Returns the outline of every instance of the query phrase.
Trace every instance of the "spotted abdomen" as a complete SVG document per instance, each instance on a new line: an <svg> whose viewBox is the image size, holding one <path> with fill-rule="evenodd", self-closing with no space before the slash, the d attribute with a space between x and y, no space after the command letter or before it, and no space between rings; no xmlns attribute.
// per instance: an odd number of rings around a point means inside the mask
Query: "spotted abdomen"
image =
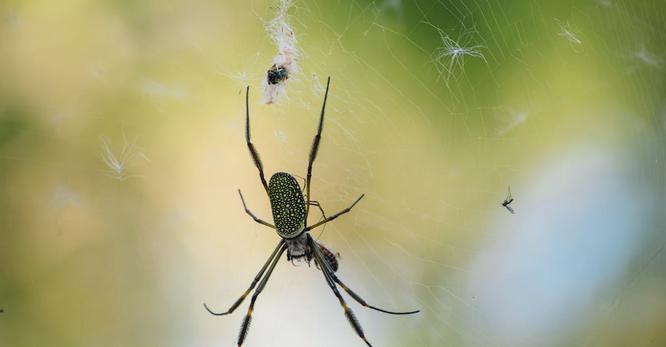
<svg viewBox="0 0 666 347"><path fill-rule="evenodd" d="M297 236L302 232L305 225L306 212L305 201L300 186L294 177L287 173L280 172L275 174L269 179L268 190L274 222L279 236L286 238L292 238Z"/></svg>

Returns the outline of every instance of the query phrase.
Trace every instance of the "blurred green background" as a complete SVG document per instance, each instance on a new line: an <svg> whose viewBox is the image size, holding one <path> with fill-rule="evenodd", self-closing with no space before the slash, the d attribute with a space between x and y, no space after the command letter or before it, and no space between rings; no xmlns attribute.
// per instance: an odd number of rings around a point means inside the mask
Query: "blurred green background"
<svg viewBox="0 0 666 347"><path fill-rule="evenodd" d="M341 254L339 276L371 304L397 310L421 308L419 316L387 316L350 303L374 346L663 346L666 342L665 182L666 78L666 4L659 0L512 1L486 0L295 1L287 13L298 42L300 71L288 78L285 97L271 106L262 103L262 81L277 51L265 26L276 15L276 1L39 1L6 0L0 4L0 304L0 346L233 346L247 303L230 316L216 318L203 311L202 302L223 311L243 292L278 240L278 235L244 215L236 190L241 187L251 210L270 221L270 209L243 140L244 86L249 84L254 141L260 152L268 175L281 170L305 176L308 150L314 134L326 76L333 77L323 139L314 171L313 195L330 214L342 209L363 192L367 197L349 214L328 225L320 241ZM362 346L318 270L281 261L257 304L246 346ZM510 184L515 216L500 206ZM478 53L465 55L457 48L470 48Z"/></svg>

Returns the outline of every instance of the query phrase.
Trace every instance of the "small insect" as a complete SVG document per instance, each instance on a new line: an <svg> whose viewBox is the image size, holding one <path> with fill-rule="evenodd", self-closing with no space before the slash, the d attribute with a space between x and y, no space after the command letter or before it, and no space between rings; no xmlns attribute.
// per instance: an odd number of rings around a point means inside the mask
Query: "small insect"
<svg viewBox="0 0 666 347"><path fill-rule="evenodd" d="M515 213L514 209L510 206L509 206L514 200L511 193L510 186L508 188L508 195L504 200L502 203L502 206L506 208L509 212L513 214Z"/></svg>
<svg viewBox="0 0 666 347"><path fill-rule="evenodd" d="M274 63L271 68L267 71L267 83L270 85L275 85L287 80L289 76L288 72L286 68L282 66L278 67Z"/></svg>
<svg viewBox="0 0 666 347"><path fill-rule="evenodd" d="M330 250L326 247L320 243L319 242L319 246L325 259L330 266L334 272L337 272L339 266L338 261L340 257L340 253L335 253Z"/></svg>
<svg viewBox="0 0 666 347"><path fill-rule="evenodd" d="M310 149L304 190L302 190L294 175L283 172L274 173L267 184L264 174L262 162L250 136L249 109L249 86L246 90L246 125L245 132L246 144L259 174L259 179L269 198L273 217L274 225L257 217L248 209L240 189L239 194L245 211L255 222L274 229L281 238L274 250L253 280L249 287L231 306L226 312L215 313L204 304L205 309L213 315L220 316L232 313L256 287L239 333L237 344L242 345L248 333L256 300L265 287L280 257L287 250L287 261L300 260L309 262L314 259L316 267L322 272L328 285L338 299L346 317L356 333L368 346L372 346L368 341L360 324L340 293L338 285L362 306L388 314L400 315L415 314L420 310L401 312L389 311L370 305L341 281L335 273L339 267L336 254L317 242L308 232L329 222L350 211L365 195L360 196L348 207L337 213L326 217L322 210L323 219L311 225L307 226L307 218L311 206L321 207L318 202L311 200L310 189L313 164L317 155L322 133L324 116L330 81L330 76L327 82L318 128Z"/></svg>

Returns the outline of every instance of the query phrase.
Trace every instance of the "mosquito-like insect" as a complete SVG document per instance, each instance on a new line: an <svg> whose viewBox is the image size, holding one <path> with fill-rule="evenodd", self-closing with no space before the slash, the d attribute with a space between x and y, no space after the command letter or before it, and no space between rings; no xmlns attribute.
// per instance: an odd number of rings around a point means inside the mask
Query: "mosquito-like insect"
<svg viewBox="0 0 666 347"><path fill-rule="evenodd" d="M501 205L506 208L509 212L513 214L515 213L514 209L510 206L509 206L514 200L514 198L512 196L510 186L508 188L508 195L504 200Z"/></svg>
<svg viewBox="0 0 666 347"><path fill-rule="evenodd" d="M300 187L298 182L292 174L281 172L273 174L268 182L265 178L262 163L255 147L251 141L249 117L249 86L246 90L246 143L254 163L258 170L261 183L269 198L274 224L265 221L255 216L247 207L240 189L239 194L246 213L256 222L275 230L280 238L276 247L255 277L248 289L235 301L227 311L218 313L211 310L204 304L209 313L220 316L232 313L257 286L242 324L237 343L240 347L246 338L257 298L265 287L280 257L286 251L288 260L304 260L308 262L314 259L316 267L321 270L328 285L339 301L345 315L355 332L367 345L371 346L367 339L359 322L339 291L338 286L362 306L388 314L403 315L419 313L419 310L400 312L384 310L369 304L339 279L335 272L338 268L337 255L319 243L308 232L349 212L365 195L360 196L348 207L339 212L327 217L318 202L311 200L310 189L313 164L317 155L322 133L325 109L330 81L330 76L327 83L317 132L310 149L304 190ZM322 211L323 219L311 225L307 225L307 218L311 206L317 207Z"/></svg>

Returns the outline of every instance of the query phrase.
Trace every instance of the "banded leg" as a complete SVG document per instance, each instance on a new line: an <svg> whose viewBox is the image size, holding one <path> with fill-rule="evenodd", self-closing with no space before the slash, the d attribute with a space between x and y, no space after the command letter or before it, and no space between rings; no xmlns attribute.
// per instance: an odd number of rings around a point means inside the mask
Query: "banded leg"
<svg viewBox="0 0 666 347"><path fill-rule="evenodd" d="M268 193L268 186L264 174L263 169L263 165L259 156L259 155L251 141L250 129L249 110L249 85L246 89L246 142L254 163L258 170L261 182L267 193Z"/></svg>
<svg viewBox="0 0 666 347"><path fill-rule="evenodd" d="M240 189L238 190L245 212L249 215L250 215L253 220L258 223L269 227L275 229L275 226L256 217L247 207L243 196Z"/></svg>
<svg viewBox="0 0 666 347"><path fill-rule="evenodd" d="M339 301L349 322L359 337L370 347L373 347L366 338L362 328L356 317L351 309L347 305L344 299L338 290L329 273L323 269L327 269L328 264L323 258L319 249L313 240L308 234L308 239L312 248L315 250L315 262L319 263L320 268L322 268L322 272L329 286Z"/></svg>
<svg viewBox="0 0 666 347"><path fill-rule="evenodd" d="M337 213L328 217L321 221L316 223L311 226L305 228L305 232L313 229L319 226L327 223L346 213L350 212L353 207L364 197L363 193L352 205Z"/></svg>
<svg viewBox="0 0 666 347"><path fill-rule="evenodd" d="M403 312L391 311L386 310L367 304L359 295L354 292L343 283L333 272L329 270L331 276L335 283L339 285L353 298L360 304L365 307L381 312L389 314L398 315L404 315L415 314L420 312L420 310L408 311Z"/></svg>
<svg viewBox="0 0 666 347"><path fill-rule="evenodd" d="M339 285L355 300L364 307L379 311L384 313L396 315L403 315L414 314L420 312L420 310L409 311L403 312L390 311L386 310L370 305L363 299L357 294L343 283L337 276L331 267L329 265L326 261L326 268L321 271L328 271L329 276L333 281ZM323 253L322 255L318 245L308 234L311 245L316 253L319 253L321 258L323 258Z"/></svg>
<svg viewBox="0 0 666 347"><path fill-rule="evenodd" d="M254 288L261 278L269 265L276 257L276 255L280 249L284 250L284 242L282 239L255 277L250 286L238 300L230 307L228 311L220 313L215 312L210 309L205 303L203 304L205 308L209 313L213 315L220 316L226 315L232 313L244 300L247 296Z"/></svg>
<svg viewBox="0 0 666 347"><path fill-rule="evenodd" d="M325 94L321 112L319 122L317 133L314 138L310 151L308 162L307 174L306 179L306 194L307 202L311 201L310 200L310 190L312 170L313 163L317 155L322 132L323 128L323 124L326 105L330 82L330 76L328 76ZM306 206L306 221L309 214L309 203Z"/></svg>
<svg viewBox="0 0 666 347"><path fill-rule="evenodd" d="M263 290L275 267L278 261L283 253L287 248L286 244L282 242L282 246L279 252L272 262L266 274L261 281L257 287L251 299L251 302L246 315L242 323L241 328L239 335L237 344L240 347L244 341L247 335L250 326L252 313L253 313L255 303L258 296Z"/></svg>

